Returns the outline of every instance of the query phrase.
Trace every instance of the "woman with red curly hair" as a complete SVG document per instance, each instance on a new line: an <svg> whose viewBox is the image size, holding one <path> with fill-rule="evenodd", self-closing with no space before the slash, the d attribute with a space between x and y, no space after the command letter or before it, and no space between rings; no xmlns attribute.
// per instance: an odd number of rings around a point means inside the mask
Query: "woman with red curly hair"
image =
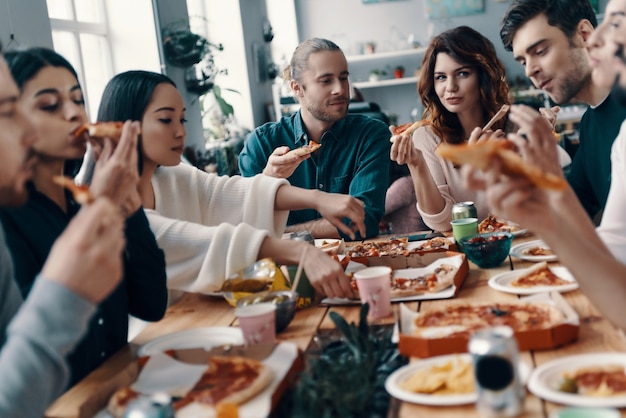
<svg viewBox="0 0 626 418"><path fill-rule="evenodd" d="M441 142L456 144L478 140L482 133L482 128L504 104L509 104L509 88L506 82L504 66L497 57L493 44L481 34L465 25L441 33L433 39L425 53L422 65L423 70L418 85L418 91L425 108L423 116L425 124L411 135L392 135L391 159L399 163L408 165L416 193L417 207L426 225L437 231L450 231L451 209L456 202L473 201L477 207L479 220L485 218L490 211L483 192L467 190L460 169L437 155L435 150ZM503 119L492 125L496 135L503 135L507 121Z"/></svg>

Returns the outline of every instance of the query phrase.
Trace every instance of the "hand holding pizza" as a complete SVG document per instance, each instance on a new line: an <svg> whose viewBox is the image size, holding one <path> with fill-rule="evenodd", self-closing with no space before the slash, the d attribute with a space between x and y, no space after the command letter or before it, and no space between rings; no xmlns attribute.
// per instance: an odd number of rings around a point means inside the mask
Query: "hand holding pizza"
<svg viewBox="0 0 626 418"><path fill-rule="evenodd" d="M348 195L333 193L320 193L320 197L316 201L317 206L316 209L320 214L334 226L347 235L352 239L356 239L355 231L358 231L362 237L366 237L366 229L364 221L365 216L364 203L360 200ZM346 225L343 221L346 218L352 221L351 226Z"/></svg>
<svg viewBox="0 0 626 418"><path fill-rule="evenodd" d="M301 162L309 158L311 153L298 153L286 146L282 146L275 149L269 158L266 166L263 171L263 174L278 178L287 178L292 175Z"/></svg>
<svg viewBox="0 0 626 418"><path fill-rule="evenodd" d="M128 121L124 124L120 141L114 149L111 141L106 141L96 164L93 179L90 188L93 197L106 196L119 206L125 216L129 216L141 207L141 200L138 190L139 175L138 170L137 141L139 130L139 123Z"/></svg>
<svg viewBox="0 0 626 418"><path fill-rule="evenodd" d="M124 232L124 223L119 213L118 208L107 199L101 198L89 205L83 207L70 223L61 236L56 240L42 269L42 277L63 285L93 303L97 303L104 299L120 282L122 275L122 252L125 246Z"/></svg>
<svg viewBox="0 0 626 418"><path fill-rule="evenodd" d="M395 126L391 125L390 128L392 135L390 139L391 144L390 156L391 160L396 162L401 165L405 164L414 165L425 164L425 161L421 151L414 146L412 139L412 130L405 130L399 133L395 133L399 131Z"/></svg>
<svg viewBox="0 0 626 418"><path fill-rule="evenodd" d="M563 172L559 161L557 149L558 145L555 141L553 128L549 120L544 116L528 106L522 105L516 105L511 108L510 115L510 119L519 126L518 134L509 134L509 139L513 141L518 147L525 161L528 163L536 166L548 173L563 177Z"/></svg>

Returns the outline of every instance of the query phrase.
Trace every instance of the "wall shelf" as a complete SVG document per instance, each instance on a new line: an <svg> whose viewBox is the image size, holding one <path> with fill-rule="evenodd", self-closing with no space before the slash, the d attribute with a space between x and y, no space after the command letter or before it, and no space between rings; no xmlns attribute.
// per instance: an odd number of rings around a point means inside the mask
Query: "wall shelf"
<svg viewBox="0 0 626 418"><path fill-rule="evenodd" d="M422 54L425 50L425 48L422 47L418 48L402 50L383 52L371 54L353 55L345 57L349 63L362 62L378 60L387 60L395 58L399 58Z"/></svg>
<svg viewBox="0 0 626 418"><path fill-rule="evenodd" d="M408 77L389 79L384 79L376 81L372 81L352 82L351 84L355 87L359 89L367 89L383 87L388 87L401 85L412 84L416 84L419 77L413 76L412 77Z"/></svg>

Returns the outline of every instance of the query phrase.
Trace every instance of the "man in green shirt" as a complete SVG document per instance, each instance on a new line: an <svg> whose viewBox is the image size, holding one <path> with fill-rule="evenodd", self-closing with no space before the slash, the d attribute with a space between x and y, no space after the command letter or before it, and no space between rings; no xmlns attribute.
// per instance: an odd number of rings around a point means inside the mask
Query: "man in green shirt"
<svg viewBox="0 0 626 418"><path fill-rule="evenodd" d="M379 120L356 114L348 114L349 94L348 63L341 49L331 41L315 38L304 42L296 48L290 64L284 72L301 107L298 112L277 122L267 123L253 131L246 141L239 158L239 169L244 176L252 176L260 173L289 180L292 185L309 189L317 189L331 193L349 194L364 202L366 233L366 238L378 235L380 221L385 211L385 196L389 181L389 167L390 133L386 124ZM291 211L288 221L287 232L309 230L318 238L346 237L314 210ZM310 155L300 156L286 153L291 150L305 145L312 141L322 145L318 151Z"/></svg>

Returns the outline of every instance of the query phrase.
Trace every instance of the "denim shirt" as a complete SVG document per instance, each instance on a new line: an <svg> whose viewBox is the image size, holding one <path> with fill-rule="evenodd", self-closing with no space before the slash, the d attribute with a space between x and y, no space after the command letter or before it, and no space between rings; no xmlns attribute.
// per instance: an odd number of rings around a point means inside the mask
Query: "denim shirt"
<svg viewBox="0 0 626 418"><path fill-rule="evenodd" d="M347 117L335 123L332 128L323 134L320 141L322 146L316 154L301 163L288 179L291 185L308 189L316 189L331 193L349 194L363 201L365 205L366 238L378 235L379 222L384 214L385 204L385 196L389 181L389 171L390 133L385 123L367 116L348 113ZM300 111L288 117L284 117L278 122L267 123L256 129L250 134L239 157L239 167L243 176L253 176L263 171L271 154L277 147L284 146L294 149L306 145L309 141L300 113ZM293 225L321 218L320 214L312 209L291 211L287 225ZM339 232L345 239L350 238Z"/></svg>

